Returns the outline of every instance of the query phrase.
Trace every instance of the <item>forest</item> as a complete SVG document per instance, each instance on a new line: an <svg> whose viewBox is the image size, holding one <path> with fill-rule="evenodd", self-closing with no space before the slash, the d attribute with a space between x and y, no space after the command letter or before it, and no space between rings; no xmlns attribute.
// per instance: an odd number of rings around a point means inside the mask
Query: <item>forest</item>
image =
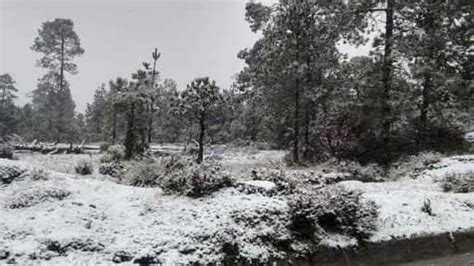
<svg viewBox="0 0 474 266"><path fill-rule="evenodd" d="M459 1L437 2L424 1L408 4L389 1L387 6L380 8L378 2L324 3L284 1L271 6L251 2L246 5L246 18L252 31L259 33L261 37L252 47L241 50L237 56L246 63L231 88L221 88L209 77L196 78L184 88L177 88L175 81L160 76L158 65L160 54L155 48L148 59L137 58L138 69L128 77L104 78L84 113L76 113L67 76L79 73L73 59L84 53L72 21L68 19L57 19L43 23L30 49L43 55L36 65L46 71L31 96L31 102L21 107L14 104L16 90L14 78L7 74L1 75L1 107L0 128L3 139L14 133L27 141L33 140L72 143L84 141L88 142L121 143L127 147L127 158L141 151L150 143L188 143L211 144L234 143L242 144L259 143L268 147L291 150L290 160L298 163L323 161L333 157L371 162L387 163L405 154L413 154L427 150L449 152L463 149L464 133L473 128L472 45L470 23L471 6ZM338 51L337 45L342 42L356 45L366 43L370 33L374 36L370 56L357 56L349 59ZM381 34L375 34L378 27L383 29Z"/></svg>
<svg viewBox="0 0 474 266"><path fill-rule="evenodd" d="M43 71L27 103L19 106L15 77L7 73L0 75L0 159L0 196L0 217L7 217L0 224L16 237L0 232L0 262L26 262L37 259L66 265L74 262L117 263L132 261L139 264L168 263L199 264L228 263L268 263L283 261L290 265L298 259L343 263L344 256L357 263L371 259L367 265L407 262L423 252L412 244L410 254L376 259L369 256L387 243L429 235L472 233L474 221L474 108L472 3L468 1L447 1L433 0L411 1L384 0L352 1L281 0L271 3L249 2L242 5L249 28L258 38L252 46L234 52L244 65L227 88L220 86L212 76L196 77L184 86L161 74L161 56L166 54L159 46L149 51L149 58L136 58L136 71L127 76L103 77L85 111L78 113L71 91L77 90L67 80L73 75L81 76L77 58L88 56L71 18L57 18L41 23L30 48L40 56L35 65ZM19 226L16 222L24 208L47 214L35 216L39 227L51 233L16 234L34 227L26 217ZM342 44L358 48L370 44L370 52L364 56L351 56L341 51ZM459 253L458 248L442 252L433 248L430 254L434 256ZM24 238L36 244L26 247L19 243ZM49 223L52 216L59 217L57 223ZM61 237L65 231L73 237Z"/></svg>

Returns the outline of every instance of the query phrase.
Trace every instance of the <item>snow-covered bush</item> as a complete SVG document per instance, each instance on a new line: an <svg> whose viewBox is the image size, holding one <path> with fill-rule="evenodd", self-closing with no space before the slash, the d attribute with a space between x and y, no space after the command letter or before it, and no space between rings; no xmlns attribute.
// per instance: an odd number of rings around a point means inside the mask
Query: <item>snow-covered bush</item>
<svg viewBox="0 0 474 266"><path fill-rule="evenodd" d="M109 163L102 163L99 168L98 170L99 174L104 175L108 175L112 177L119 177L123 174L124 168L124 167L121 163L117 162L113 162Z"/></svg>
<svg viewBox="0 0 474 266"><path fill-rule="evenodd" d="M61 200L67 197L71 194L69 191L63 189L52 187L33 187L19 192L14 194L7 202L7 207L13 209L30 207L46 201Z"/></svg>
<svg viewBox="0 0 474 266"><path fill-rule="evenodd" d="M125 147L122 145L112 145L108 147L107 150L101 159L101 161L105 163L110 162L117 162L124 159L125 157Z"/></svg>
<svg viewBox="0 0 474 266"><path fill-rule="evenodd" d="M50 175L50 173L48 170L41 168L35 168L31 170L30 170L28 174L31 180L37 181L41 181L48 180Z"/></svg>
<svg viewBox="0 0 474 266"><path fill-rule="evenodd" d="M257 193L265 195L270 196L278 195L280 191L279 192L278 188L275 183L274 183L270 181L260 180L246 180L242 181L238 181L235 185L238 191L239 191L246 194L255 194Z"/></svg>
<svg viewBox="0 0 474 266"><path fill-rule="evenodd" d="M261 263L268 262L271 260L284 259L291 251L291 245L293 241L291 232L288 228L289 215L288 210L276 207L266 206L262 208L261 206L257 206L254 208L237 210L231 213L231 218L241 227L252 231L253 233L247 236L244 241L253 244L257 244L269 251L271 258L260 259L256 262ZM246 257L244 253L241 257Z"/></svg>
<svg viewBox="0 0 474 266"><path fill-rule="evenodd" d="M405 177L417 178L419 176L426 170L430 170L435 168L437 163L441 160L442 156L440 153L432 152L424 152L419 154L411 156L406 157L392 164L389 170L388 174L391 179L397 179Z"/></svg>
<svg viewBox="0 0 474 266"><path fill-rule="evenodd" d="M0 143L0 158L12 159L13 158L14 148L8 144Z"/></svg>
<svg viewBox="0 0 474 266"><path fill-rule="evenodd" d="M26 171L25 169L22 169L16 166L8 165L3 165L5 166L0 166L0 184L8 184L12 182L15 179L21 178Z"/></svg>
<svg viewBox="0 0 474 266"><path fill-rule="evenodd" d="M273 168L267 168L251 169L251 179L257 181L268 181L274 183L276 187L275 189L278 194L289 194L293 193L298 186L305 186L322 185L322 177L318 175L313 171L299 170L288 171L283 168L279 167Z"/></svg>
<svg viewBox="0 0 474 266"><path fill-rule="evenodd" d="M105 247L103 244L91 239L69 238L58 240L46 239L42 241L38 252L29 256L35 259L49 260L53 257L62 256L66 256L70 252L98 252L102 251Z"/></svg>
<svg viewBox="0 0 474 266"><path fill-rule="evenodd" d="M340 174L334 174L325 176L324 182L328 184L336 183L347 180L355 180L363 182L374 182L383 181L383 177L385 173L381 167L376 164L361 165L361 164L355 161L342 161L333 159L328 161L324 165L323 172L334 172Z"/></svg>
<svg viewBox="0 0 474 266"><path fill-rule="evenodd" d="M215 163L204 162L200 164L192 164L184 168L168 171L164 177L159 180L159 186L167 193L174 193L194 197L199 197L208 195L222 188L231 186L234 183L229 174L222 170L221 166Z"/></svg>
<svg viewBox="0 0 474 266"><path fill-rule="evenodd" d="M474 192L474 172L469 172L460 174L452 173L451 173L445 176L441 183L442 188L444 192L449 192L451 191L455 193L467 193Z"/></svg>
<svg viewBox="0 0 474 266"><path fill-rule="evenodd" d="M154 187L159 184L159 180L162 175L162 169L157 165L152 164L148 163L137 163L133 165L133 166L125 176L130 185L134 186L143 187Z"/></svg>
<svg viewBox="0 0 474 266"><path fill-rule="evenodd" d="M316 190L312 189L304 190L289 196L288 202L291 220L290 229L298 236L318 240L323 233L328 232L335 232L347 235L352 236L362 241L367 239L376 228L376 221L378 214L377 207L374 202L363 199L360 192L347 190L341 187L331 186Z"/></svg>
<svg viewBox="0 0 474 266"><path fill-rule="evenodd" d="M262 168L258 169L251 169L251 179L258 181L266 181L273 182L276 186L276 191L281 192L285 194L290 193L294 183L290 178L288 174L285 169L281 168L272 168L274 169L266 168Z"/></svg>
<svg viewBox="0 0 474 266"><path fill-rule="evenodd" d="M165 171L165 172L169 172L179 170L181 170L186 167L192 164L193 163L192 159L177 155L173 155L166 157L162 157L160 164Z"/></svg>
<svg viewBox="0 0 474 266"><path fill-rule="evenodd" d="M79 160L75 166L75 171L77 174L84 175L89 175L93 173L93 166L91 162L87 160Z"/></svg>

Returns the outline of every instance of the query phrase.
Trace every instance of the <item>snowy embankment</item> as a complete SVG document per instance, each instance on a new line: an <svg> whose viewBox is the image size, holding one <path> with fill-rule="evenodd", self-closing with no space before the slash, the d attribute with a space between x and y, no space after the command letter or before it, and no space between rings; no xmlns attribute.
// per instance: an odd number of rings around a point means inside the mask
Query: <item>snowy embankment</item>
<svg viewBox="0 0 474 266"><path fill-rule="evenodd" d="M456 156L442 159L439 163L435 164L434 169L425 171L418 179L405 178L397 181L378 183L364 183L353 181L342 182L339 184L348 188L362 190L366 198L374 200L379 207L378 229L370 240L376 242L400 238L409 238L415 236L448 232L452 232L465 229L474 229L474 193L445 193L441 187L440 182L447 174L469 174L474 175L474 155ZM420 210L426 201L430 202L433 214L432 216Z"/></svg>
<svg viewBox="0 0 474 266"><path fill-rule="evenodd" d="M244 194L233 188L224 189L208 197L194 199L181 196L167 196L158 188L140 188L122 185L109 181L100 180L55 172L51 172L49 179L35 181L25 178L0 187L0 259L23 264L33 260L46 260L55 264L78 262L90 263L133 262L189 263L194 262L202 263L220 261L232 251L232 243L239 243L239 253L247 258L262 260L275 258L277 251L259 240L266 234L274 236L285 226L272 217L266 222L239 221L236 217L251 217L263 210L278 215L288 209L285 197L276 196L271 197L260 194ZM345 181L337 185L361 190L366 198L374 200L379 207L378 229L369 241L375 242L433 233L448 232L472 228L474 224L474 193L458 194L443 192L437 181L449 172L464 173L474 172L474 156L458 156L444 159L433 169L425 171L419 178L380 183L363 183L355 181ZM354 244L355 240L332 235L321 241L327 245L341 245ZM21 161L0 160L0 165L16 165L27 169L31 165ZM433 216L421 211L423 203L430 199ZM263 188L267 189L273 186L267 182L262 182Z"/></svg>

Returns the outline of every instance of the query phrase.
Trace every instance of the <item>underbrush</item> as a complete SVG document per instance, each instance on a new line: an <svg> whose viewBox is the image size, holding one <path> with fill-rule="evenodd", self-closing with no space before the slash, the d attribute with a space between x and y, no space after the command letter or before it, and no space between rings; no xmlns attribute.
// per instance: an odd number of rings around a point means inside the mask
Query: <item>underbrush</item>
<svg viewBox="0 0 474 266"><path fill-rule="evenodd" d="M444 177L441 183L441 186L444 192L465 193L467 193L474 192L474 172L469 172L460 174L452 173L449 174Z"/></svg>
<svg viewBox="0 0 474 266"><path fill-rule="evenodd" d="M31 180L36 181L44 181L49 179L50 173L49 171L41 168L35 168L31 170L30 170L28 174Z"/></svg>
<svg viewBox="0 0 474 266"><path fill-rule="evenodd" d="M26 169L23 169L16 166L8 165L2 165L4 166L0 166L0 184L10 184L13 180L17 179L21 179L27 171Z"/></svg>
<svg viewBox="0 0 474 266"><path fill-rule="evenodd" d="M408 156L401 159L391 165L388 172L388 177L391 179L397 179L405 177L416 178L425 172L423 171L435 169L437 163L442 159L442 154L434 152L424 152L416 155Z"/></svg>
<svg viewBox="0 0 474 266"><path fill-rule="evenodd" d="M114 162L118 162L124 159L125 157L125 147L122 145L110 145L112 146L107 146L106 152L104 154L101 159L101 162L106 163Z"/></svg>
<svg viewBox="0 0 474 266"><path fill-rule="evenodd" d="M13 147L7 144L1 143L0 144L0 158L11 159L13 159L14 149Z"/></svg>
<svg viewBox="0 0 474 266"><path fill-rule="evenodd" d="M93 173L93 167L92 163L88 160L82 160L78 161L74 168L76 173L82 175L89 175Z"/></svg>
<svg viewBox="0 0 474 266"><path fill-rule="evenodd" d="M342 176L334 176L333 180L329 180L325 183L336 183L341 181L350 180L355 180L363 182L378 182L383 181L386 174L386 172L384 168L377 164L371 164L363 165L358 162L354 161L340 160L336 160L332 159L327 161L322 165L323 169L323 172L330 173L332 172L346 174ZM326 178L331 179L329 176Z"/></svg>
<svg viewBox="0 0 474 266"><path fill-rule="evenodd" d="M221 166L217 164L204 162L200 164L192 164L187 167L168 172L164 177L159 180L159 185L165 193L185 195L191 197L200 197L211 194L219 189L232 186L233 180L228 173L222 170Z"/></svg>
<svg viewBox="0 0 474 266"><path fill-rule="evenodd" d="M183 195L191 197L200 197L209 195L222 188L232 186L234 182L230 175L222 169L222 166L215 162L204 162L200 164L196 164L191 160L175 156L171 156L160 161L151 163L148 162L134 163L124 176L127 183L133 186L148 187L154 187L159 186L165 193Z"/></svg>
<svg viewBox="0 0 474 266"><path fill-rule="evenodd" d="M144 187L154 187L159 185L159 180L162 175L162 172L160 167L156 165L148 163L140 163L135 166L129 170L126 174L126 179L128 183L133 186Z"/></svg>
<svg viewBox="0 0 474 266"><path fill-rule="evenodd" d="M62 200L72 194L68 191L63 189L52 187L33 187L14 194L7 202L7 207L12 209L25 208L33 206L46 201Z"/></svg>
<svg viewBox="0 0 474 266"><path fill-rule="evenodd" d="M318 190L310 189L301 190L297 193L290 195L288 199L289 210L291 219L290 228L299 238L308 238L312 240L319 240L322 234L329 232L338 233L351 236L360 241L367 240L376 229L376 221L378 214L377 207L374 202L363 199L361 193L356 191L350 191L340 187L334 186L329 186Z"/></svg>

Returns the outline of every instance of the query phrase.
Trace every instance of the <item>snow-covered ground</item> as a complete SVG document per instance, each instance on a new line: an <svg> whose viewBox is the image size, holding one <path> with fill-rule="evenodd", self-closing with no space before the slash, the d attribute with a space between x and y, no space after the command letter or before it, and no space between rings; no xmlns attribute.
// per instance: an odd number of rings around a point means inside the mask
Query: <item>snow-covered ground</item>
<svg viewBox="0 0 474 266"><path fill-rule="evenodd" d="M8 253L8 261L22 264L29 263L34 259L56 264L85 263L106 263L126 261L157 262L168 264L197 262L204 263L222 260L228 251L222 249L238 242L241 254L248 258L263 260L278 257L278 251L260 240L266 235L286 237L284 226L274 220L258 223L246 222L245 218L261 215L264 210L279 216L284 223L287 206L285 197L242 193L234 188L223 189L208 197L194 199L181 196L165 196L159 188L139 188L118 184L112 181L70 174L69 163L76 161L76 157L62 158L59 163L54 159L59 157L38 155L39 158L22 157L19 161L0 160L0 165L16 165L23 168L43 167L52 170L49 179L35 181L25 178L0 187L0 259ZM366 198L374 200L379 207L378 229L369 241L377 242L385 240L432 233L449 232L474 227L474 193L458 194L443 192L438 181L448 173L474 173L474 155L444 158L431 170L426 170L418 179L404 178L392 182L364 183L356 181L344 181L337 185L361 190ZM331 235L322 241L327 245L341 245L354 244L356 240L336 235ZM271 153L243 159L252 163L276 157ZM433 216L421 211L423 203L430 199ZM267 181L241 181L271 189L272 185ZM229 155L227 161L235 159L235 155Z"/></svg>

